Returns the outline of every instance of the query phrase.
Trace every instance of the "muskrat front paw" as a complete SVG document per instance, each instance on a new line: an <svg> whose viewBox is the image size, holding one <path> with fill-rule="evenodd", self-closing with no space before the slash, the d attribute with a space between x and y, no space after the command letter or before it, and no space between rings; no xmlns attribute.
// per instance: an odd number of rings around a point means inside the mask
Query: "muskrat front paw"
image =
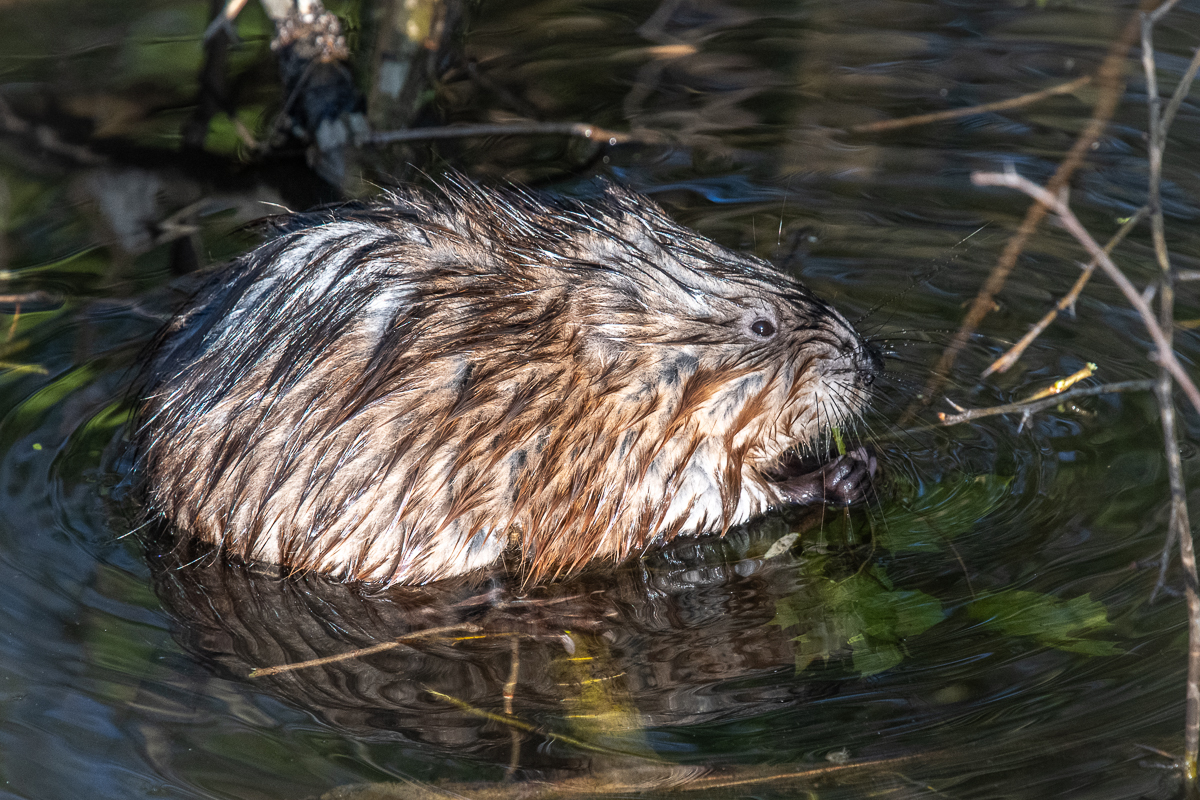
<svg viewBox="0 0 1200 800"><path fill-rule="evenodd" d="M818 504L837 506L846 506L861 501L870 490L873 478L877 470L877 461L873 453L863 446L859 447L823 465L815 471L788 478L778 484L782 495L790 502L807 505Z"/></svg>

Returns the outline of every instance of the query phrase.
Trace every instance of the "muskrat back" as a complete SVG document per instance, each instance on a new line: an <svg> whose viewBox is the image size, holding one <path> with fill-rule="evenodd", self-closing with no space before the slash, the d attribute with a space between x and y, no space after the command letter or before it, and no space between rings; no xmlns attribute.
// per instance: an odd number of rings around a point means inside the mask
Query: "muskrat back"
<svg viewBox="0 0 1200 800"><path fill-rule="evenodd" d="M519 191L487 192L463 185L432 192L404 189L377 203L285 217L277 236L227 267L165 331L151 365L135 438L148 507L184 535L197 536L239 556L366 581L416 583L454 576L494 564L512 547L534 580L570 572L595 559L617 560L683 534L721 532L783 502L821 496L781 477L788 457L861 410L879 362L841 315L761 260L729 251L674 223L649 199L610 185L593 203Z"/></svg>

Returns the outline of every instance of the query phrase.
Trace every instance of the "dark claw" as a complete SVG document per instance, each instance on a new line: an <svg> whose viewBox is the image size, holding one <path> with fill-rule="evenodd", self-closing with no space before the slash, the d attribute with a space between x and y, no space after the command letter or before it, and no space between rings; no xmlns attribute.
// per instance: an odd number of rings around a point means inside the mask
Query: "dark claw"
<svg viewBox="0 0 1200 800"><path fill-rule="evenodd" d="M784 497L791 502L799 504L822 504L834 506L846 506L862 501L870 490L873 478L877 470L877 462L873 453L861 446L827 463L815 471L788 478L778 484Z"/></svg>

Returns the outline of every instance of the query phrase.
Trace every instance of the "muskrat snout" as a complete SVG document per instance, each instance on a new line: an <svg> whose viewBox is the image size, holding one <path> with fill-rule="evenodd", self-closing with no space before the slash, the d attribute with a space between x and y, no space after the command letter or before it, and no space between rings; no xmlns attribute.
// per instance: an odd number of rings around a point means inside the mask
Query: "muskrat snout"
<svg viewBox="0 0 1200 800"><path fill-rule="evenodd" d="M420 583L495 565L514 546L532 580L562 575L597 559L618 560L681 535L724 531L782 502L851 498L865 473L850 460L830 466L818 492L790 491L769 476L783 459L862 411L882 361L838 313L759 259L735 253L677 225L645 197L609 185L593 203L520 191L487 193L463 184L432 193L407 189L376 203L288 216L275 237L228 267L166 330L148 373L135 437L148 506L182 533L213 542L235 555L366 581Z"/></svg>
<svg viewBox="0 0 1200 800"><path fill-rule="evenodd" d="M864 340L859 349L858 380L865 387L872 386L877 376L884 371L884 364L881 352L873 343Z"/></svg>

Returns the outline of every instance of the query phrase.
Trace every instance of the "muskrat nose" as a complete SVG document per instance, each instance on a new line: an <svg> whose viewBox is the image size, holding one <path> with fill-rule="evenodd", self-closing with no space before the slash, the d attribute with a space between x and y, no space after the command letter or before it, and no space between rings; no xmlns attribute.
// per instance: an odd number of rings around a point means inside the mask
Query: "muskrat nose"
<svg viewBox="0 0 1200 800"><path fill-rule="evenodd" d="M862 342L859 349L857 371L859 379L863 386L871 386L877 375L883 371L884 365L881 352L874 345L868 342Z"/></svg>

